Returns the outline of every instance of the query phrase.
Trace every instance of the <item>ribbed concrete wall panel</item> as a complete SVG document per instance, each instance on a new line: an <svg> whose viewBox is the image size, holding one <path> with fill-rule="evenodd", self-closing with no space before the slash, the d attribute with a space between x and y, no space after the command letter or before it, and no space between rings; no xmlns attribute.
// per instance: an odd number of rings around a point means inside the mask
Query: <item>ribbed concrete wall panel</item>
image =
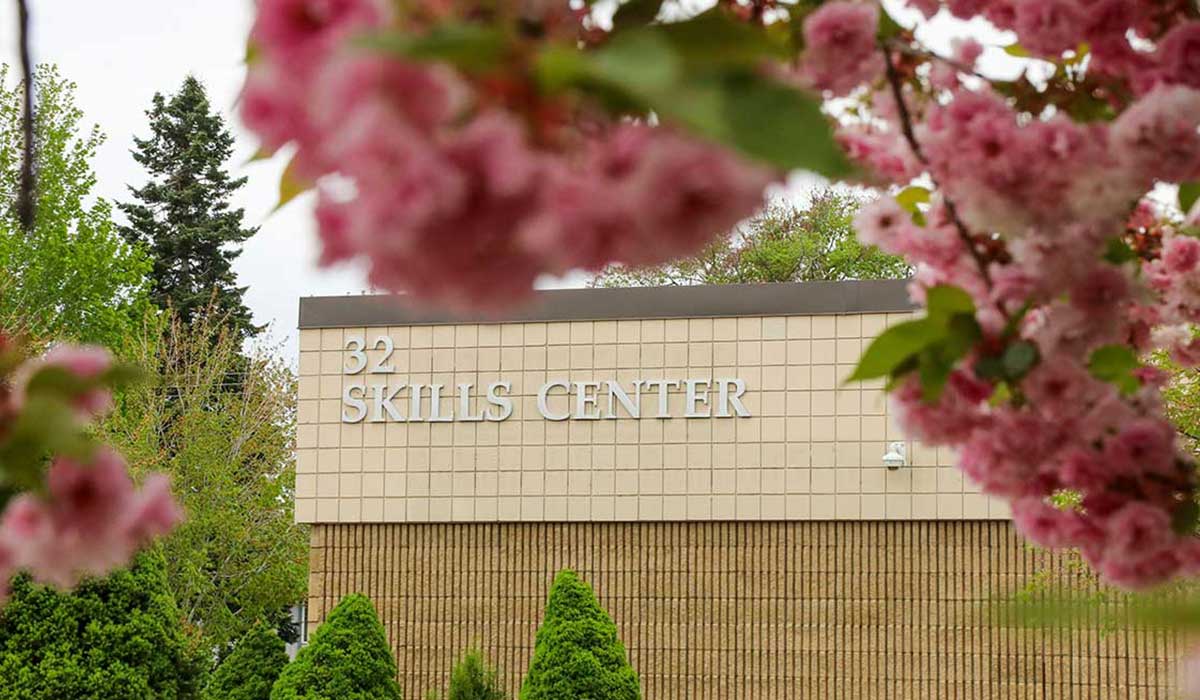
<svg viewBox="0 0 1200 700"><path fill-rule="evenodd" d="M1175 640L1150 630L1105 631L1094 621L1082 628L1047 630L1025 628L1011 618L1007 604L1039 575L1054 587L1096 591L1095 581L1021 542L1004 521L801 521L787 522L352 524L313 526L309 621L315 627L342 595L362 591L375 601L395 651L406 698L421 698L431 688L444 687L453 663L467 648L480 648L499 666L514 697L529 661L553 572L571 566L590 582L616 623L649 700L703 700L825 698L1017 699L1172 698L1170 661L1177 653Z"/></svg>

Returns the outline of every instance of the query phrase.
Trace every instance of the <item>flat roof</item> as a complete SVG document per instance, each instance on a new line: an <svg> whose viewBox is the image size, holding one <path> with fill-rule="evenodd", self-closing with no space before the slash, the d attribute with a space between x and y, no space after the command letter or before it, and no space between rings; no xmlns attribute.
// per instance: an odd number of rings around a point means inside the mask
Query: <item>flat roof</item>
<svg viewBox="0 0 1200 700"><path fill-rule="evenodd" d="M299 329L478 323L532 322L596 320L650 319L903 312L914 309L906 290L907 280L856 280L851 281L645 287L542 290L536 292L530 302L500 314L457 314L405 305L403 296L385 295L359 295L302 297L299 304Z"/></svg>

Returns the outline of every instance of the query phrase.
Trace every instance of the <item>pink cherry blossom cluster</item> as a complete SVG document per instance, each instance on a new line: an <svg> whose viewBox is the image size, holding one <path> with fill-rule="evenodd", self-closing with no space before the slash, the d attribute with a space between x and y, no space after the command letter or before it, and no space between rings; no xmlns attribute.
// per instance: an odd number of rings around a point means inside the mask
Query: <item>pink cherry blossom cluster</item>
<svg viewBox="0 0 1200 700"><path fill-rule="evenodd" d="M81 576L103 574L128 562L137 549L171 530L181 518L181 512L170 492L169 479L162 475L150 475L139 489L133 484L122 458L106 446L97 446L86 459L56 456L46 473L44 494L27 491L11 499L0 516L0 580L5 587L14 572L27 571L37 580L62 587L74 585ZM76 380L95 381L111 368L114 362L108 351L98 347L62 345L50 350L43 358L20 365L3 411L4 432L11 430L35 389L36 378L47 370L64 370ZM75 411L79 427L111 406L111 392L101 384L87 386L66 397Z"/></svg>
<svg viewBox="0 0 1200 700"><path fill-rule="evenodd" d="M659 127L591 118L587 127L565 136L545 123L559 106L521 98L515 86L472 81L444 65L414 62L355 47L354 38L401 21L380 0L261 0L252 36L258 58L251 64L241 102L242 118L270 151L292 143L296 176L318 184L317 213L324 263L359 259L367 261L371 283L448 307L494 308L526 297L541 273L561 274L575 268L596 269L608 264L649 265L694 252L761 206L763 189L776 175L725 150Z"/></svg>
<svg viewBox="0 0 1200 700"><path fill-rule="evenodd" d="M1169 232L1158 253L1117 255L1129 218L1147 215L1145 196L1156 184L1200 180L1200 23L1188 3L1127 0L915 0L909 3L929 16L945 8L960 18L984 17L999 28L1013 30L1024 48L1050 60L1070 61L1090 45L1089 68L1075 84L1080 99L1111 111L1111 118L1079 122L1065 109L1042 104L1052 85L1024 96L980 78L975 65L981 49L971 41L959 42L954 56L936 57L901 36L883 53L891 63L861 74L858 85L829 88L843 94L851 87L868 92L874 119L848 125L840 136L849 153L885 184L934 183L930 201L917 212L888 196L867 207L856 222L862 239L910 259L917 271L911 291L918 300L934 285L954 285L973 296L982 340L955 366L941 394L931 402L916 375L905 376L893 393L894 408L905 431L926 443L957 448L961 470L986 492L1009 500L1017 529L1040 546L1077 549L1109 581L1131 588L1149 587L1179 575L1200 574L1200 541L1193 531L1197 480L1194 459L1182 453L1159 396L1166 375L1137 365L1116 380L1090 371L1096 351L1128 347L1131 357L1165 347L1184 365L1200 366L1195 324L1200 323L1200 240L1193 238L1200 208ZM858 36L873 24L858 2L827 3L808 20L826 36ZM984 358L999 357L1015 343L1033 344L1038 360L1018 376L999 378L980 370ZM1078 507L1057 507L1051 497L1067 491L1079 495ZM914 56L931 66L927 73L906 69ZM822 66L834 49L820 46Z"/></svg>

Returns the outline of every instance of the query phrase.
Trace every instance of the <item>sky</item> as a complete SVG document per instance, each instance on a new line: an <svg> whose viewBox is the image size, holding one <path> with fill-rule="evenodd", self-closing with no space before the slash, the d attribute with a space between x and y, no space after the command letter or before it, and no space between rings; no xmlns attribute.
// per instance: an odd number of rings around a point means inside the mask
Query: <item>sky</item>
<svg viewBox="0 0 1200 700"><path fill-rule="evenodd" d="M316 266L317 242L311 215L312 195L300 197L274 213L282 159L249 163L257 143L240 125L233 112L244 73L241 61L252 16L253 0L117 0L102 2L79 0L31 0L35 61L57 64L62 74L77 83L77 101L88 125L96 122L107 136L94 164L98 177L97 195L116 201L127 200L127 184L140 185L146 176L130 155L134 135L148 135L145 113L155 92L173 92L189 73L206 84L212 101L234 133L237 143L232 165L234 173L250 179L233 204L245 208L247 225L262 227L246 246L235 268L242 284L248 286L246 301L258 323L269 325L265 341L288 357L295 357L298 300L301 296L355 294L369 290L361 268L320 269ZM15 63L17 54L14 3L0 3L0 62ZM789 197L801 199L816 183L812 178L793 177L784 191ZM942 38L955 34L951 27L936 22L924 32L934 45L949 43ZM540 286L580 286L587 278L576 274L563 280L544 280Z"/></svg>

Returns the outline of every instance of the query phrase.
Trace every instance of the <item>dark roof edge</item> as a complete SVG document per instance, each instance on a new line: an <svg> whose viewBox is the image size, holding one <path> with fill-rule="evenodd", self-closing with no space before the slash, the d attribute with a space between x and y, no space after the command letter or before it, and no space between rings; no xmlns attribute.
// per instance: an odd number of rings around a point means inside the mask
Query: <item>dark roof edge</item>
<svg viewBox="0 0 1200 700"><path fill-rule="evenodd" d="M904 312L914 308L907 295L907 280L864 280L853 281L620 288L599 288L544 290L536 292L530 303L502 314L454 314L406 306L399 297L385 295L302 297L299 306L299 329L467 323L543 322L548 321L649 319Z"/></svg>

